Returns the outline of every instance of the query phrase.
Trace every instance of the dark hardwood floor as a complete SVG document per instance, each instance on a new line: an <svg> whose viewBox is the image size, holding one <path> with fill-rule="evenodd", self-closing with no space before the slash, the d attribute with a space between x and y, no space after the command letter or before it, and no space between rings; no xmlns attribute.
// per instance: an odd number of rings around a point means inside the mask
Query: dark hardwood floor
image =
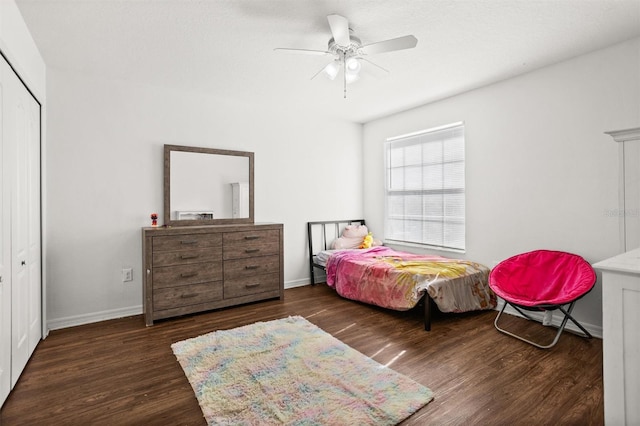
<svg viewBox="0 0 640 426"><path fill-rule="evenodd" d="M424 332L421 312L394 312L342 299L323 284L285 290L285 301L275 300L158 322L153 327L145 327L142 315L53 331L46 340L41 341L18 383L0 411L0 425L201 425L206 424L193 392L170 348L171 343L219 329L227 329L255 322L300 315L364 354L414 379L433 390L435 399L403 423L409 425L603 425L602 342L598 339L586 339L565 332L556 346L549 350L541 350L500 333L492 327L496 311L457 315L437 313L430 332ZM554 330L507 315L506 322L531 334L553 334Z"/></svg>

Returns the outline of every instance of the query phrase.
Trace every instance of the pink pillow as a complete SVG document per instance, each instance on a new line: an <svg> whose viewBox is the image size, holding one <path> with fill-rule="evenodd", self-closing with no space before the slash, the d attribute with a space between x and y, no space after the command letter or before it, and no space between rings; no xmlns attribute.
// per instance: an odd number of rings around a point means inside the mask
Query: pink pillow
<svg viewBox="0 0 640 426"><path fill-rule="evenodd" d="M358 237L362 240L367 235L369 231L365 225L349 225L345 227L342 233L342 237L350 238L354 238Z"/></svg>
<svg viewBox="0 0 640 426"><path fill-rule="evenodd" d="M369 231L365 225L347 225L343 231L342 236L333 241L332 248L335 249L354 249L358 248L362 243L365 236L367 236Z"/></svg>

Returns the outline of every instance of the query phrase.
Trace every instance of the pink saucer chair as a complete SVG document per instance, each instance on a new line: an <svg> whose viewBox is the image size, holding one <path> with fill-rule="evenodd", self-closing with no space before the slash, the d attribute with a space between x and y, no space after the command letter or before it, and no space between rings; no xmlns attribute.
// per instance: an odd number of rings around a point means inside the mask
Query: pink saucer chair
<svg viewBox="0 0 640 426"><path fill-rule="evenodd" d="M546 250L536 250L530 252L519 254L500 262L491 272L489 278L489 284L493 291L505 301L494 322L496 329L506 334L543 349L550 348L556 344L566 325L569 319L584 333L584 337L591 339L592 335L570 315L577 300L589 292L593 287L596 281L596 275L591 265L580 256L566 252ZM526 339L499 327L498 322L507 305L511 306L523 316L530 320L536 320L523 311L552 311L559 310L564 316L560 326L553 342L547 345L543 345Z"/></svg>

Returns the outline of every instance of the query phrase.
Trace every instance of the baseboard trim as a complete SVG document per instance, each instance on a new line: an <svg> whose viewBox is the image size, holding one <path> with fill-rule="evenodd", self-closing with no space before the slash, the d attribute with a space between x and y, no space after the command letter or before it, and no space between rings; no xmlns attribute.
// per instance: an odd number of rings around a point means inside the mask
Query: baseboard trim
<svg viewBox="0 0 640 426"><path fill-rule="evenodd" d="M310 285L310 281L307 277L306 279L300 279L296 280L288 281L284 283L284 288L287 289L306 286Z"/></svg>
<svg viewBox="0 0 640 426"><path fill-rule="evenodd" d="M141 314L143 313L143 306L134 306L78 315L48 320L47 325L48 330L54 330L87 324ZM602 338L603 334L602 327L587 323L580 322L594 337ZM309 278L289 281L285 282L284 288L287 289L310 285ZM505 313L516 316L523 317L515 310L509 306L505 309ZM566 326L568 330L579 333L580 331L570 320ZM530 312L531 316L537 320L542 321L543 315L541 312ZM553 326L559 327L561 322L560 317L555 314L552 322ZM496 310L500 310L505 301L499 300Z"/></svg>
<svg viewBox="0 0 640 426"><path fill-rule="evenodd" d="M584 328L595 337L602 339L603 333L602 326L599 326L579 321ZM583 334L579 328L575 326L572 321L569 320L564 328L566 329L579 334ZM561 324L562 314L558 310L559 314L554 314L551 326L559 327ZM523 318L523 316L510 306L507 306L504 311L505 313ZM527 312L531 317L541 322L544 315L542 312ZM500 311L505 302L499 298L496 310Z"/></svg>
<svg viewBox="0 0 640 426"><path fill-rule="evenodd" d="M47 320L47 330L54 330L88 324L108 320L116 319L135 315L139 315L143 313L143 307L140 305L136 306L114 309L92 313ZM310 284L309 279L300 279L291 281L285 282L284 287L286 289L305 286Z"/></svg>
<svg viewBox="0 0 640 426"><path fill-rule="evenodd" d="M113 319L142 314L144 309L139 304L138 306L126 307L86 314L72 316L48 320L47 325L49 330L54 330L93 323Z"/></svg>

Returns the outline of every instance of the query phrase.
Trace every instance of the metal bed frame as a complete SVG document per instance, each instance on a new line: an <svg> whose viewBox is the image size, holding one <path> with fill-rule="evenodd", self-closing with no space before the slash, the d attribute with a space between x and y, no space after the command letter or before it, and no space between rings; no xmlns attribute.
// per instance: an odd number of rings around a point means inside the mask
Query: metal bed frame
<svg viewBox="0 0 640 426"><path fill-rule="evenodd" d="M324 266L316 262L316 257L313 242L313 231L314 227L319 227L321 234L321 250L328 250L333 240L332 238L339 238L346 226L354 224L365 225L365 219L352 219L350 220L324 221L308 222L308 237L311 284L315 286L315 269L317 268L325 270ZM331 234L327 238L327 225L334 225L329 227L331 230Z"/></svg>

